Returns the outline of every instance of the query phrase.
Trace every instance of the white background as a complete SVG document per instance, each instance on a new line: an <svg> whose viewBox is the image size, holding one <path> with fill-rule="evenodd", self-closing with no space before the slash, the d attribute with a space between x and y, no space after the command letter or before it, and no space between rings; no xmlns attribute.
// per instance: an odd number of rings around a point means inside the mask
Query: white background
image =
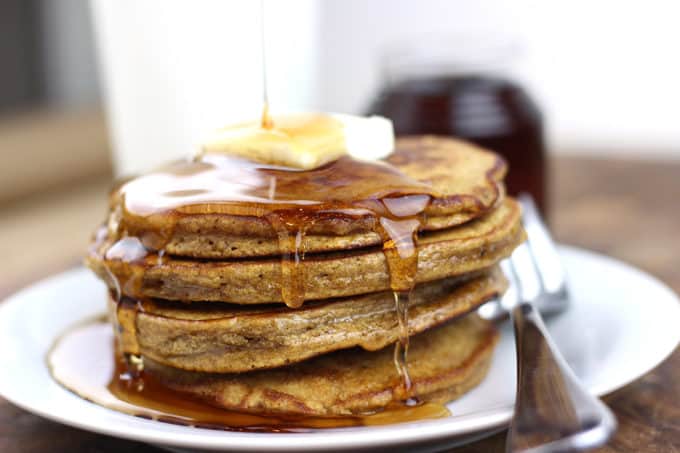
<svg viewBox="0 0 680 453"><path fill-rule="evenodd" d="M518 35L526 48L518 72L547 115L551 148L559 152L593 152L680 158L680 27L674 24L680 19L680 2L669 0L644 1L528 0L265 0L270 82L273 110L306 109L362 112L381 83L379 57L390 44L433 32L450 33L474 27ZM205 130L238 117L252 116L260 101L259 1L247 0L92 0L98 23L99 47L110 54L104 56L105 91L111 100L116 144L131 151L158 149L167 154L186 153ZM54 88L55 99L64 104L86 97L93 75L87 58L71 58L55 72L62 74L60 80L79 80L83 83ZM54 14L70 26L55 26L50 45L73 52L80 27L70 24L84 14ZM58 8L82 9L82 0L60 0ZM87 48L80 44L80 54L86 55Z"/></svg>

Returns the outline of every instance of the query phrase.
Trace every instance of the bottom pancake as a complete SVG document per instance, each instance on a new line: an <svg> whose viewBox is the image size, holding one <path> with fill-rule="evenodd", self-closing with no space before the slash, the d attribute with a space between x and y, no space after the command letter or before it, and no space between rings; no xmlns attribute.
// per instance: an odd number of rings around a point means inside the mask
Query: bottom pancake
<svg viewBox="0 0 680 453"><path fill-rule="evenodd" d="M358 346L368 350L378 350L398 340L399 330L393 295L390 291L359 296L309 303L298 309L275 306L244 307L231 304L152 301L143 304L143 310L136 316L135 333L141 354L168 366L194 371L227 373L242 372L291 364L328 352ZM489 271L421 284L413 290L409 312L409 335L413 335L463 315L504 291L507 282L496 266ZM123 328L122 335L131 334Z"/></svg>
<svg viewBox="0 0 680 453"><path fill-rule="evenodd" d="M366 351L358 348L339 351L321 356L288 367L237 374L212 374L186 371L166 366L145 357L145 371L169 388L220 408L251 413L320 416L336 416L367 413L382 409L399 400L401 393L401 380L394 365L392 348L388 347L378 351ZM408 358L409 370L413 385L413 396L423 401L447 402L460 396L478 384L486 374L498 336L493 324L480 318L474 313L412 338Z"/></svg>

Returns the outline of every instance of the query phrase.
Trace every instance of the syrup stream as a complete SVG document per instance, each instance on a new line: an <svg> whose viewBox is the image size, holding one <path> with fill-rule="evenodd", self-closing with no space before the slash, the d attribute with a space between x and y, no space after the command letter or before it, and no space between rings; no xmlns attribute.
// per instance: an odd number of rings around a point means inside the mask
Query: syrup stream
<svg viewBox="0 0 680 453"><path fill-rule="evenodd" d="M274 129L274 124L269 112L268 80L267 75L266 40L265 42L266 35L265 30L265 15L264 0L260 0L260 17L261 19L260 24L261 46L261 57L263 92L263 110L261 118L261 127L264 129Z"/></svg>
<svg viewBox="0 0 680 453"><path fill-rule="evenodd" d="M408 357L407 359L409 345L408 324L408 310L410 303L410 293L403 291L394 291L395 309L398 319L399 337L394 347L394 358L395 366L401 378L401 392L400 399L407 405L412 405L417 402L411 397L412 391L412 383L408 369Z"/></svg>

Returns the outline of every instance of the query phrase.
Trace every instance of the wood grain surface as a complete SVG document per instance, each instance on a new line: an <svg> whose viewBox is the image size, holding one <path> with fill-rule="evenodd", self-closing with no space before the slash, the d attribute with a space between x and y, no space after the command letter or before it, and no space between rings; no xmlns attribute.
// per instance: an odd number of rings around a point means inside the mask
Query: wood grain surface
<svg viewBox="0 0 680 453"><path fill-rule="evenodd" d="M552 160L551 224L558 241L593 249L626 261L655 275L680 293L680 162L673 163L575 158L558 158ZM620 425L619 431L609 445L596 451L603 453L641 452L666 453L680 452L680 351L676 350L660 367L629 385L607 396L605 400L617 415ZM0 452L55 453L161 452L153 447L94 434L53 423L19 409L0 399ZM51 224L52 230L61 228L86 237L96 218L101 215L97 193L104 197L105 183L93 183L84 188L88 196L71 193L49 203L35 200L30 210L25 204L1 211L4 219L14 211L28 225ZM1 281L0 297L31 278L36 278L72 264L81 252L73 244L70 250L60 250L61 264L53 257L46 268L34 264L19 281ZM457 453L504 452L505 433L500 433L487 439L453 450ZM84 225L74 225L50 218L55 212L47 207L56 205L63 209L77 202L80 211L93 213L81 214ZM0 248L4 247L2 237L5 230L15 233L13 240L20 240L20 232L26 228L14 223L3 226L0 218Z"/></svg>

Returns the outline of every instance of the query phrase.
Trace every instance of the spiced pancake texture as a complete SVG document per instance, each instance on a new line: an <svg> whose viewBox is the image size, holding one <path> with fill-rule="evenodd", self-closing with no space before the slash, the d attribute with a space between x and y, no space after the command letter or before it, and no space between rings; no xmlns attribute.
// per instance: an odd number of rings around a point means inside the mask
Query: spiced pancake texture
<svg viewBox="0 0 680 453"><path fill-rule="evenodd" d="M190 372L162 365L152 360L147 360L145 370L170 388L218 407L252 413L313 415L322 416L360 414L378 410L400 400L400 379L395 369L392 348L385 348L378 351L367 351L359 349L344 350L320 356L297 364L280 368L239 374L215 374ZM479 383L486 373L498 335L493 325L472 314L440 327L412 337L409 352L409 367L413 388L413 395L422 401L447 402L459 397Z"/></svg>
<svg viewBox="0 0 680 453"><path fill-rule="evenodd" d="M390 291L306 304L302 309L295 310L273 306L258 306L236 307L230 304L187 304L164 301L148 301L136 319L135 332L142 355L165 365L188 370L231 373L282 366L335 350L359 346L367 350L378 350L398 340L398 321L394 309L394 298ZM495 268L483 273L416 285L410 302L408 323L409 335L413 335L465 314L504 291L506 282L499 269Z"/></svg>
<svg viewBox="0 0 680 453"><path fill-rule="evenodd" d="M498 335L492 324L478 317L476 308L505 291L507 283L498 266L525 239L519 203L504 194L505 161L497 154L451 138L423 136L395 140L389 120L320 114L294 116L279 125L266 121L226 127L200 155L122 182L109 196L109 217L95 234L85 262L110 288L109 310L116 337L117 369L109 386L122 401L147 401L150 408L172 392L231 412L277 416L341 417L379 412L399 418L400 411L389 408L428 402L418 417L437 417L448 412L442 405L476 386L487 372Z"/></svg>
<svg viewBox="0 0 680 453"><path fill-rule="evenodd" d="M166 256L159 258L155 253L133 262L105 258L99 252L88 256L87 264L107 282L109 271L120 281L123 293L132 297L154 297L173 300L196 301L223 301L242 304L281 302L282 266L280 259L221 260L195 260ZM423 234L419 239L416 281L421 283L488 268L509 254L525 237L521 226L519 205L509 198L486 216L458 227ZM386 257L381 249L366 249L360 251L326 254L308 254L299 264L303 282L305 300L332 298L390 290L390 275Z"/></svg>
<svg viewBox="0 0 680 453"><path fill-rule="evenodd" d="M392 167L375 166L391 177L380 190L383 194L367 193L352 188L376 176L362 173L376 170L369 167L348 168L341 179L346 160L306 172L283 172L276 167L234 168L245 167L241 161L233 161L227 167L216 170L204 162L180 162L157 170L113 191L110 201L117 228L129 235L140 237L148 248L165 250L169 254L202 258L231 258L276 255L280 253L279 236L263 211L272 196L277 196L278 206L288 209L303 201L305 209L321 201L324 206L323 215L317 215L305 224L300 247L307 252L342 250L382 244L382 239L375 231L376 217L359 213L363 196L389 195L391 190L397 190L395 195L428 193L432 201L425 207L421 230L435 230L458 225L484 214L499 201L503 193L502 181L507 167L498 155L454 139L435 137L414 137L398 140L395 151L384 160ZM221 190L237 193L242 203L218 202ZM226 179L244 179L238 185L218 188ZM356 202L356 211L349 216L346 207ZM206 183L203 172L212 175L213 183ZM247 203L259 203L259 208L252 210L247 208ZM292 194L299 194L300 200L287 200ZM276 185L268 186L269 177L277 180ZM400 172L401 178L395 178L390 169ZM182 187L173 189L165 183ZM324 178L324 185L316 183Z"/></svg>

